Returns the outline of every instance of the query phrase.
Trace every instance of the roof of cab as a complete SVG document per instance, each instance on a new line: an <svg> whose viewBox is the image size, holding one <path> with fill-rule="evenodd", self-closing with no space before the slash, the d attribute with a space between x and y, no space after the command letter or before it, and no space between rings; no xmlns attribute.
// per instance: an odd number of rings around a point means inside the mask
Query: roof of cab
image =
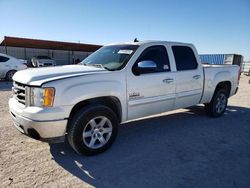
<svg viewBox="0 0 250 188"><path fill-rule="evenodd" d="M173 45L191 45L193 44L180 42L168 41L152 40L146 40L144 41L134 42L130 42L116 43L112 43L107 45L107 46L114 45L126 45L124 44L133 45L140 45L149 44L153 44L162 43L160 44L167 43Z"/></svg>

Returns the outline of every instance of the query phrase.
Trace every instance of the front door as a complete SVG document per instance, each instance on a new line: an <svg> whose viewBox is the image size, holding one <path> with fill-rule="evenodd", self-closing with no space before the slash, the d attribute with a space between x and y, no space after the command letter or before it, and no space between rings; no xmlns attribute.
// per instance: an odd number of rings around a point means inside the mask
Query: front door
<svg viewBox="0 0 250 188"><path fill-rule="evenodd" d="M159 113L173 109L174 105L175 95L175 74L171 70L167 51L165 46L160 45L148 47L144 50L136 61L132 69L128 71L127 82L128 113L128 120L146 116ZM134 71L134 69L141 61L151 61L155 62L156 66L155 71L151 72L143 72L139 74Z"/></svg>

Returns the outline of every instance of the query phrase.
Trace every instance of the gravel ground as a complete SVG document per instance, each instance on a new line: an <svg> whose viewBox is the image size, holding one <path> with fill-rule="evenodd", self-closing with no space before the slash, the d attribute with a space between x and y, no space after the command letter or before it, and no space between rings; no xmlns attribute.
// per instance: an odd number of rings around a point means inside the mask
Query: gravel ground
<svg viewBox="0 0 250 188"><path fill-rule="evenodd" d="M241 76L240 89L237 95L230 98L228 110L223 117L214 119L206 116L201 106L178 110L148 119L130 123L120 126L118 138L110 150L100 155L89 157L77 155L66 143L49 145L29 138L21 134L13 126L8 111L7 101L11 94L11 83L0 81L0 181L0 187L116 187L208 187L250 187L250 90L249 77Z"/></svg>

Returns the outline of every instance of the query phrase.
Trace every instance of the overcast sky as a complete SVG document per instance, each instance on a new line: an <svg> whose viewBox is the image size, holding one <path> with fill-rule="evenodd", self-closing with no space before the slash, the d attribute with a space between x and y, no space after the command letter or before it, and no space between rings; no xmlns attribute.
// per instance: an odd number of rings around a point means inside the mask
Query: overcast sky
<svg viewBox="0 0 250 188"><path fill-rule="evenodd" d="M99 44L106 44L116 42L131 41L136 37L140 40L162 40L186 42L192 43L196 46L199 53L236 53L244 55L245 60L250 60L250 0L177 0L173 1L169 0L138 1L132 0L115 1L87 0L89 1L51 0L34 1L28 0L0 0L0 16L1 20L0 33L0 37L7 36L63 41Z"/></svg>

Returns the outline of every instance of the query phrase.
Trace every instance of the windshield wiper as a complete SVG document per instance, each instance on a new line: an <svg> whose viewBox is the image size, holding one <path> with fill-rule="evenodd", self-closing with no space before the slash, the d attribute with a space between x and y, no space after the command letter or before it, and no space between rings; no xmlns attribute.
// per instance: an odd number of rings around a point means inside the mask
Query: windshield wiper
<svg viewBox="0 0 250 188"><path fill-rule="evenodd" d="M101 64L88 64L84 63L83 65L88 66L93 66L99 68L105 69L110 71L110 69L105 66L104 66Z"/></svg>

